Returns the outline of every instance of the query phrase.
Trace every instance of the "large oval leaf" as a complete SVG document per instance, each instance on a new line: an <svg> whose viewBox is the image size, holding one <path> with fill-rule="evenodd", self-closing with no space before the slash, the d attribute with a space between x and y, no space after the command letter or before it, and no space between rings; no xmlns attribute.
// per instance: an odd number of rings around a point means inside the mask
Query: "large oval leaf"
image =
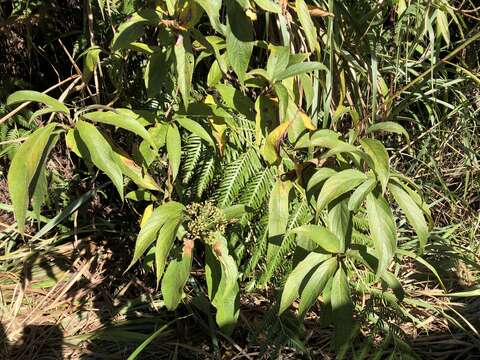
<svg viewBox="0 0 480 360"><path fill-rule="evenodd" d="M348 209L351 211L357 211L360 206L365 199L368 194L376 187L377 181L375 178L369 178L354 191L351 196L348 202Z"/></svg>
<svg viewBox="0 0 480 360"><path fill-rule="evenodd" d="M36 182L41 169L44 165L49 152L54 145L52 134L57 125L52 123L44 127L38 129L28 137L28 139L20 146L11 162L7 178L10 195L19 232L23 235L25 224L26 214L30 199L36 186Z"/></svg>
<svg viewBox="0 0 480 360"><path fill-rule="evenodd" d="M406 131L404 127L397 123L389 121L384 121L386 122L381 122L373 124L366 130L367 135L368 134L373 132L382 131L400 134L404 136L408 144L410 141L409 135L407 131Z"/></svg>
<svg viewBox="0 0 480 360"><path fill-rule="evenodd" d="M128 20L120 25L117 32L114 37L112 45L112 48L114 51L122 49L128 46L132 42L133 42L143 35L144 31L144 26L150 24L158 24L160 21L160 15L153 10L149 9L143 9L143 10L133 14Z"/></svg>
<svg viewBox="0 0 480 360"><path fill-rule="evenodd" d="M314 303L325 287L327 283L334 275L337 268L337 259L334 257L331 258L323 263L317 268L309 279L304 288L300 296L299 313L303 317L308 310Z"/></svg>
<svg viewBox="0 0 480 360"><path fill-rule="evenodd" d="M304 30L309 48L312 52L316 50L318 42L317 41L317 33L316 28L310 15L308 7L304 0L296 0L295 5L296 12L303 29Z"/></svg>
<svg viewBox="0 0 480 360"><path fill-rule="evenodd" d="M98 122L115 126L115 127L119 127L134 133L149 142L150 145L154 148L156 148L156 145L148 131L141 125L139 121L131 117L124 113L119 113L112 111L99 111L83 114L82 117L91 121Z"/></svg>
<svg viewBox="0 0 480 360"><path fill-rule="evenodd" d="M335 274L332 284L331 295L331 303L335 328L335 343L337 351L342 350L348 345L353 331L353 303L351 297L347 276L342 266L340 266Z"/></svg>
<svg viewBox="0 0 480 360"><path fill-rule="evenodd" d="M388 204L384 198L371 193L367 195L366 204L370 233L372 238L376 255L379 261L377 272L377 276L380 276L386 269L390 263L396 250L397 244L396 227L391 210Z"/></svg>
<svg viewBox="0 0 480 360"><path fill-rule="evenodd" d="M26 90L20 90L10 95L7 99L6 105L9 105L30 101L43 103L55 111L63 113L68 114L69 110L63 103L45 94L36 91Z"/></svg>
<svg viewBox="0 0 480 360"><path fill-rule="evenodd" d="M155 252L155 265L156 271L157 287L161 279L164 272L166 262L176 236L178 228L180 225L182 218L180 215L178 218L173 218L164 224L159 231L156 243Z"/></svg>
<svg viewBox="0 0 480 360"><path fill-rule="evenodd" d="M168 222L179 224L183 218L183 212L185 208L182 204L173 201L164 204L155 209L141 228L136 241L133 258L126 271L132 267L144 253L149 246L154 242L161 227Z"/></svg>
<svg viewBox="0 0 480 360"><path fill-rule="evenodd" d="M84 121L78 121L75 128L74 137L77 148L83 159L91 162L102 171L111 179L122 199L123 199L123 179L122 172L111 147L108 141L100 131L93 125Z"/></svg>
<svg viewBox="0 0 480 360"><path fill-rule="evenodd" d="M281 8L279 4L272 0L254 0L257 5L264 10L269 12L281 14Z"/></svg>
<svg viewBox="0 0 480 360"><path fill-rule="evenodd" d="M183 105L187 111L189 102L194 66L194 56L192 51L192 47L190 37L188 33L183 33L178 35L177 41L174 48L175 57L176 61L177 79L179 89L183 99Z"/></svg>
<svg viewBox="0 0 480 360"><path fill-rule="evenodd" d="M169 264L162 280L161 289L165 305L168 310L174 310L181 301L183 293L183 289L190 274L192 259L193 241L189 240L184 243L182 254L175 257Z"/></svg>
<svg viewBox="0 0 480 360"><path fill-rule="evenodd" d="M269 209L268 226L268 238L267 261L272 261L277 255L284 237L288 222L289 212L288 210L289 206L289 195L292 185L291 181L285 181L277 180L271 192L268 208Z"/></svg>
<svg viewBox="0 0 480 360"><path fill-rule="evenodd" d="M217 232L216 237L216 241L211 250L211 253L218 261L221 266L216 268L216 274L210 273L210 279L208 282L210 285L209 292L212 303L217 310L216 321L219 327L228 334L232 332L239 316L239 297L238 272L237 265L234 259L228 252L227 240ZM217 277L216 281L212 281L211 276ZM214 282L216 282L215 289L211 289Z"/></svg>
<svg viewBox="0 0 480 360"><path fill-rule="evenodd" d="M168 127L166 139L166 144L169 162L173 180L175 180L178 174L179 169L181 160L181 139L179 131L176 125L172 124L169 124Z"/></svg>
<svg viewBox="0 0 480 360"><path fill-rule="evenodd" d="M311 224L307 224L299 227L291 231L302 237L315 242L319 247L328 252L333 253L339 253L342 248L342 241L334 234L326 228L320 225Z"/></svg>
<svg viewBox="0 0 480 360"><path fill-rule="evenodd" d="M387 186L407 218L409 222L415 230L418 236L419 242L419 255L422 255L426 243L429 236L429 232L427 223L423 214L423 212L410 195L399 186L391 183Z"/></svg>
<svg viewBox="0 0 480 360"><path fill-rule="evenodd" d="M302 282L305 276L316 266L327 259L331 258L331 254L324 254L313 252L305 257L293 270L288 277L283 289L280 302L279 309L279 314L282 314L295 300L299 295Z"/></svg>
<svg viewBox="0 0 480 360"><path fill-rule="evenodd" d="M214 147L215 143L211 135L197 122L186 117L182 116L179 116L175 118L175 119L180 126L204 140L209 144Z"/></svg>
<svg viewBox="0 0 480 360"><path fill-rule="evenodd" d="M337 173L333 175L326 181L321 190L317 203L317 211L320 211L333 200L342 195L352 190L365 180L367 178L365 174L357 170L353 169L348 169Z"/></svg>
<svg viewBox="0 0 480 360"><path fill-rule="evenodd" d="M323 64L319 62L304 62L295 64L288 67L283 71L279 73L275 76L274 80L279 81L298 75L310 72L317 70L321 70L328 71L328 68Z"/></svg>
<svg viewBox="0 0 480 360"><path fill-rule="evenodd" d="M387 151L381 142L375 139L364 139L359 141L366 154L372 159L375 173L376 173L382 187L384 193L388 182L390 170L389 167L389 159Z"/></svg>
<svg viewBox="0 0 480 360"><path fill-rule="evenodd" d="M253 44L254 37L252 21L247 16L244 9L240 6L239 1L234 0L227 2L227 12L228 20L226 37L227 57L229 63L238 77L239 81L243 84L253 50L254 42Z"/></svg>

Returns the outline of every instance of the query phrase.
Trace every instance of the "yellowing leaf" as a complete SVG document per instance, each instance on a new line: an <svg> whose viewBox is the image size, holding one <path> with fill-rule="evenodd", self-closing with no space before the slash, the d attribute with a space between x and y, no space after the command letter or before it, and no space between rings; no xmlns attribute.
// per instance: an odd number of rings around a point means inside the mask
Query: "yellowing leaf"
<svg viewBox="0 0 480 360"><path fill-rule="evenodd" d="M145 209L140 221L140 227L143 227L150 217L152 215L153 211L153 204L149 204Z"/></svg>
<svg viewBox="0 0 480 360"><path fill-rule="evenodd" d="M313 124L312 120L305 112L300 109L299 110L299 116L301 117L304 127L309 130L316 130L316 126Z"/></svg>
<svg viewBox="0 0 480 360"><path fill-rule="evenodd" d="M291 121L286 121L278 126L268 135L262 152L265 159L269 164L274 164L280 159L279 154L280 150L280 146L286 134L288 129L291 124Z"/></svg>
<svg viewBox="0 0 480 360"><path fill-rule="evenodd" d="M123 174L128 177L136 184L140 187L149 190L153 190L160 191L161 189L154 179L129 157L122 150L121 152L119 148L113 147L114 155L117 159L116 163L119 165Z"/></svg>

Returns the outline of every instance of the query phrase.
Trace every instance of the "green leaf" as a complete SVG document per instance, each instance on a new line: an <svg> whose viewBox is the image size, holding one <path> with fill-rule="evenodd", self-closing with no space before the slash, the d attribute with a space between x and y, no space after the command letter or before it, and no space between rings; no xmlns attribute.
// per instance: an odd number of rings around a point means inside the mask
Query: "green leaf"
<svg viewBox="0 0 480 360"><path fill-rule="evenodd" d="M360 142L365 152L373 161L374 169L373 169L377 175L381 185L382 185L382 191L385 192L389 177L390 172L389 165L389 159L387 151L381 142L377 140L373 139L364 139L359 141Z"/></svg>
<svg viewBox="0 0 480 360"><path fill-rule="evenodd" d="M333 314L333 320L335 327L335 343L337 351L342 349L348 345L353 331L353 307L348 280L345 272L342 266L340 266L335 274L332 284L331 295L331 303Z"/></svg>
<svg viewBox="0 0 480 360"><path fill-rule="evenodd" d="M33 190L32 199L33 211L37 219L41 217L40 216L41 208L45 201L48 197L48 186L46 174L46 170L44 166L39 167L37 174L38 174L36 183Z"/></svg>
<svg viewBox="0 0 480 360"><path fill-rule="evenodd" d="M113 152L113 156L116 163L120 168L123 174L132 180L136 184L140 187L148 190L152 190L161 191L162 189L152 177L151 175L147 173L144 169L133 161L125 152L120 149L116 147L112 147Z"/></svg>
<svg viewBox="0 0 480 360"><path fill-rule="evenodd" d="M211 26L218 32L224 34L224 25L221 24L220 19L220 11L222 4L222 0L195 0L205 11L209 18Z"/></svg>
<svg viewBox="0 0 480 360"><path fill-rule="evenodd" d="M350 244L352 235L353 225L352 213L348 208L348 198L344 197L340 197L335 200L328 205L328 213L326 219L327 227L340 241L340 247L339 252L344 253L346 248L348 248Z"/></svg>
<svg viewBox="0 0 480 360"><path fill-rule="evenodd" d="M270 12L280 14L281 12L281 8L279 4L272 0L254 0L257 5L264 10Z"/></svg>
<svg viewBox="0 0 480 360"><path fill-rule="evenodd" d="M315 270L304 287L300 297L299 312L301 317L305 316L306 313L309 309L314 303L317 299L325 287L327 283L334 275L337 268L337 260L334 256L328 260L324 262Z"/></svg>
<svg viewBox="0 0 480 360"><path fill-rule="evenodd" d="M375 178L368 178L365 182L358 187L352 194L348 202L348 209L351 211L357 211L362 203L365 199L368 194L375 188L377 182Z"/></svg>
<svg viewBox="0 0 480 360"><path fill-rule="evenodd" d="M7 98L6 105L12 105L17 103L21 103L29 101L38 102L42 103L53 109L57 112L68 114L69 112L68 108L61 102L45 94L36 91L26 90L22 90L16 92L12 94Z"/></svg>
<svg viewBox="0 0 480 360"><path fill-rule="evenodd" d="M155 51L149 58L147 64L145 68L144 77L144 81L148 96L153 97L158 96L167 86L166 84L171 85L171 80L169 77L170 73L169 71L172 65L173 60L172 51Z"/></svg>
<svg viewBox="0 0 480 360"><path fill-rule="evenodd" d="M384 121L386 122L382 122L376 123L370 126L366 131L367 135L373 132L382 131L400 134L405 136L408 144L410 141L409 135L407 131L406 131L404 127L397 123L389 121Z"/></svg>
<svg viewBox="0 0 480 360"><path fill-rule="evenodd" d="M187 33L183 33L178 35L176 43L174 49L176 61L177 79L180 92L182 94L183 102L185 109L188 109L191 88L194 66L194 56L192 51L192 47L190 37Z"/></svg>
<svg viewBox="0 0 480 360"><path fill-rule="evenodd" d="M400 282L396 276L390 272L386 271L382 274L381 278L387 285L387 286L393 290L393 292L398 300L402 301L404 297L405 293L403 288Z"/></svg>
<svg viewBox="0 0 480 360"><path fill-rule="evenodd" d="M407 218L409 222L415 230L418 236L419 240L419 255L422 255L427 241L429 236L429 232L427 223L423 214L422 210L416 203L409 194L400 187L392 183L389 183L388 187L391 193Z"/></svg>
<svg viewBox="0 0 480 360"><path fill-rule="evenodd" d="M337 173L328 178L322 188L318 198L317 205L317 211L320 211L332 201L338 197L352 190L356 187L361 183L366 180L366 175L358 170L352 169L348 169Z"/></svg>
<svg viewBox="0 0 480 360"><path fill-rule="evenodd" d="M210 134L197 122L186 117L182 116L176 116L175 119L178 124L193 134L197 135L199 137L204 140L209 144L214 147L215 147L215 142L212 138Z"/></svg>
<svg viewBox="0 0 480 360"><path fill-rule="evenodd" d="M211 294L211 301L217 310L216 319L218 325L226 334L231 334L237 321L239 314L239 297L238 272L237 265L234 259L228 252L227 241L222 235L216 232L216 241L213 247L213 253L220 264L220 276L216 275L219 279L218 286Z"/></svg>
<svg viewBox="0 0 480 360"><path fill-rule="evenodd" d="M168 222L165 222L163 226L159 230L155 248L155 264L156 272L157 288L164 272L166 261L174 242L178 228L181 222L182 217L177 217L179 218L169 220Z"/></svg>
<svg viewBox="0 0 480 360"><path fill-rule="evenodd" d="M342 246L342 241L334 234L329 230L323 226L319 225L311 224L307 224L296 228L292 230L292 232L316 243L319 247L328 252L333 253L337 253L341 252Z"/></svg>
<svg viewBox="0 0 480 360"><path fill-rule="evenodd" d="M222 209L224 213L225 219L226 221L233 219L239 219L244 215L250 211L251 211L251 208L244 204L238 204Z"/></svg>
<svg viewBox="0 0 480 360"><path fill-rule="evenodd" d="M442 280L442 278L437 271L434 266L433 266L428 262L420 256L419 256L413 252L405 250L399 249L397 249L397 253L400 255L406 256L411 258L417 261L430 270L435 276L439 283L442 288L446 291L446 288Z"/></svg>
<svg viewBox="0 0 480 360"><path fill-rule="evenodd" d="M125 195L125 198L128 199L135 201L148 201L150 202L158 200L158 198L149 192L144 190L136 190L130 192Z"/></svg>
<svg viewBox="0 0 480 360"><path fill-rule="evenodd" d="M267 137L263 148L262 149L262 154L265 160L270 164L277 163L280 159L280 147L283 140L291 124L291 121L285 121L279 125L273 130L269 133Z"/></svg>
<svg viewBox="0 0 480 360"><path fill-rule="evenodd" d="M97 122L115 126L129 131L141 137L147 141L154 148L156 148L156 145L148 131L134 118L129 116L125 113L123 113L112 111L98 111L96 112L86 113L81 116L86 119L95 122Z"/></svg>
<svg viewBox="0 0 480 360"><path fill-rule="evenodd" d="M289 105L289 96L287 88L281 83L279 82L274 84L274 86L273 86L279 102L279 113L280 121L283 122L287 121L287 113ZM297 112L299 111L297 108Z"/></svg>
<svg viewBox="0 0 480 360"><path fill-rule="evenodd" d="M307 133L300 138L295 145L295 149L314 147L319 146L319 147L332 148L344 142L339 139L339 135L337 132L327 129L321 129L314 132L313 134Z"/></svg>
<svg viewBox="0 0 480 360"><path fill-rule="evenodd" d="M448 46L450 43L450 37L449 24L448 20L447 15L444 11L438 9L435 11L436 15L436 20L437 32L441 34L445 41Z"/></svg>
<svg viewBox="0 0 480 360"><path fill-rule="evenodd" d="M166 144L167 150L169 163L172 175L173 180L175 180L178 174L179 169L181 160L181 139L179 131L175 124L169 123L166 140Z"/></svg>
<svg viewBox="0 0 480 360"><path fill-rule="evenodd" d="M30 199L37 184L38 177L46 161L47 156L53 145L52 140L52 134L57 125L54 122L44 127L38 129L30 135L26 141L19 147L12 160L8 173L8 186L15 216L17 222L19 233L24 234L26 214Z"/></svg>
<svg viewBox="0 0 480 360"><path fill-rule="evenodd" d="M182 221L185 208L182 204L173 201L164 204L155 209L140 230L136 241L133 258L130 264L126 270L127 271L134 265L147 249L157 238L157 234L164 225L169 222L178 224Z"/></svg>
<svg viewBox="0 0 480 360"><path fill-rule="evenodd" d="M151 342L163 332L172 324L176 321L178 320L176 319L169 322L169 323L162 326L141 343L135 350L135 351L131 353L127 359L128 360L133 360L137 359L138 356Z"/></svg>
<svg viewBox="0 0 480 360"><path fill-rule="evenodd" d="M218 62L216 59L212 64L209 71L207 75L207 86L209 87L213 87L218 84L221 80L223 76L223 72L222 72Z"/></svg>
<svg viewBox="0 0 480 360"><path fill-rule="evenodd" d="M293 184L289 181L284 182L280 180L277 180L273 187L270 196L268 208L269 217L268 218L268 239L267 262L271 261L277 255L284 237L288 222L289 214L289 195L292 185Z"/></svg>
<svg viewBox="0 0 480 360"><path fill-rule="evenodd" d="M337 173L334 169L326 167L321 167L323 168L318 169L311 177L308 182L307 187L307 192L309 192L313 190L316 186L320 184L327 179Z"/></svg>
<svg viewBox="0 0 480 360"><path fill-rule="evenodd" d="M94 72L96 66L100 59L99 56L102 50L98 46L94 46L86 50L86 52L84 62L84 68L82 74L82 79L84 82L88 82L92 73Z"/></svg>
<svg viewBox="0 0 480 360"><path fill-rule="evenodd" d="M241 91L228 84L217 84L216 88L225 102L228 107L235 110L244 115L248 120L254 120L255 118L254 104L250 98L242 93Z"/></svg>
<svg viewBox="0 0 480 360"><path fill-rule="evenodd" d="M295 267L288 277L286 282L283 288L281 299L279 307L279 314L282 314L295 300L299 295L302 282L305 277L314 267L328 259L331 258L331 254L324 254L313 252L311 252Z"/></svg>
<svg viewBox="0 0 480 360"><path fill-rule="evenodd" d="M226 37L227 57L229 63L237 75L240 82L243 84L253 50L254 44L254 39L253 26L251 21L246 14L244 9L240 5L237 0L229 0L227 3L227 14L228 20Z"/></svg>
<svg viewBox="0 0 480 360"><path fill-rule="evenodd" d="M83 121L78 121L75 128L74 139L82 158L92 163L106 174L111 179L122 199L123 199L123 178L121 169L117 163L111 146L108 141L100 131L93 125Z"/></svg>
<svg viewBox="0 0 480 360"><path fill-rule="evenodd" d="M296 0L295 4L296 12L298 16L300 23L301 24L306 36L310 51L314 52L318 45L317 40L317 34L315 25L309 13L308 7L304 0Z"/></svg>
<svg viewBox="0 0 480 360"><path fill-rule="evenodd" d="M289 46L279 46L269 45L270 54L268 59L267 64L266 70L268 74L270 79L275 79L276 75L282 73L287 67L289 62L290 50Z"/></svg>
<svg viewBox="0 0 480 360"><path fill-rule="evenodd" d="M321 70L328 71L328 68L323 64L319 62L305 62L303 63L295 64L290 66L283 71L277 74L274 80L279 81L298 75L310 72L317 70Z"/></svg>
<svg viewBox="0 0 480 360"><path fill-rule="evenodd" d="M370 232L373 242L376 255L379 261L377 272L377 276L380 276L386 269L390 263L396 251L397 244L396 227L392 213L386 201L382 196L378 196L371 193L367 195L366 204Z"/></svg>
<svg viewBox="0 0 480 360"><path fill-rule="evenodd" d="M182 254L177 256L169 263L161 284L161 290L164 300L165 305L168 310L173 310L178 306L181 301L183 293L183 289L189 277L192 263L192 253L193 241L189 241L184 245Z"/></svg>
<svg viewBox="0 0 480 360"><path fill-rule="evenodd" d="M126 47L132 42L133 42L143 35L144 31L144 26L150 24L154 25L159 23L161 19L158 13L153 10L149 9L145 9L133 14L130 19L120 25L114 37L112 45L112 49L115 51L122 49Z"/></svg>

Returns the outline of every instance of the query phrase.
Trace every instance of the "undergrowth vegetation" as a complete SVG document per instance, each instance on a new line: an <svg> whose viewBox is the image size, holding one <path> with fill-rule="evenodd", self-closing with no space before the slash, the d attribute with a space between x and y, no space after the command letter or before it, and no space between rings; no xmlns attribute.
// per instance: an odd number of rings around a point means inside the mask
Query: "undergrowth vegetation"
<svg viewBox="0 0 480 360"><path fill-rule="evenodd" d="M480 224L480 119L480 8L472 1L442 0L331 1L299 0L176 0L154 1L114 0L72 0L64 4L31 0L0 4L0 43L6 50L0 57L0 326L0 357L9 359L66 358L148 359L153 358L352 358L469 358L478 353Z"/></svg>

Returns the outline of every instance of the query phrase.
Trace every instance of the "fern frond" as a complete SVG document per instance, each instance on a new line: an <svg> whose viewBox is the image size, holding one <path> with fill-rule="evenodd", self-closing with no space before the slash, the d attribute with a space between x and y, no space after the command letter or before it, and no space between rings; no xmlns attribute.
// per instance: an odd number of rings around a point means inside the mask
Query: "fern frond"
<svg viewBox="0 0 480 360"><path fill-rule="evenodd" d="M268 219L268 215L266 212L259 221L252 224L251 231L252 238L254 239L253 243L250 246L250 257L245 269L244 274L245 278L249 278L253 273L258 264L261 257L266 253L267 247L268 233L267 229Z"/></svg>
<svg viewBox="0 0 480 360"><path fill-rule="evenodd" d="M201 160L198 170L195 174L195 179L194 183L192 187L193 191L193 195L198 199L202 197L205 191L209 186L214 178L216 166L216 161L215 157L211 156Z"/></svg>
<svg viewBox="0 0 480 360"><path fill-rule="evenodd" d="M184 156L182 169L183 175L183 183L188 184L195 173L196 168L202 156L203 146L201 138L195 135L192 135L187 138L186 143L182 149Z"/></svg>
<svg viewBox="0 0 480 360"><path fill-rule="evenodd" d="M261 167L260 160L255 150L251 148L244 153L235 161L227 165L225 172L218 188L214 196L217 200L217 206L222 208L231 205L237 197L249 178L253 176Z"/></svg>
<svg viewBox="0 0 480 360"><path fill-rule="evenodd" d="M273 185L275 173L272 168L268 168L263 172L261 172L256 175L247 183L240 196L238 203L246 205L254 210L260 209L267 199ZM251 219L253 215L247 214L241 219L241 223L245 224Z"/></svg>

